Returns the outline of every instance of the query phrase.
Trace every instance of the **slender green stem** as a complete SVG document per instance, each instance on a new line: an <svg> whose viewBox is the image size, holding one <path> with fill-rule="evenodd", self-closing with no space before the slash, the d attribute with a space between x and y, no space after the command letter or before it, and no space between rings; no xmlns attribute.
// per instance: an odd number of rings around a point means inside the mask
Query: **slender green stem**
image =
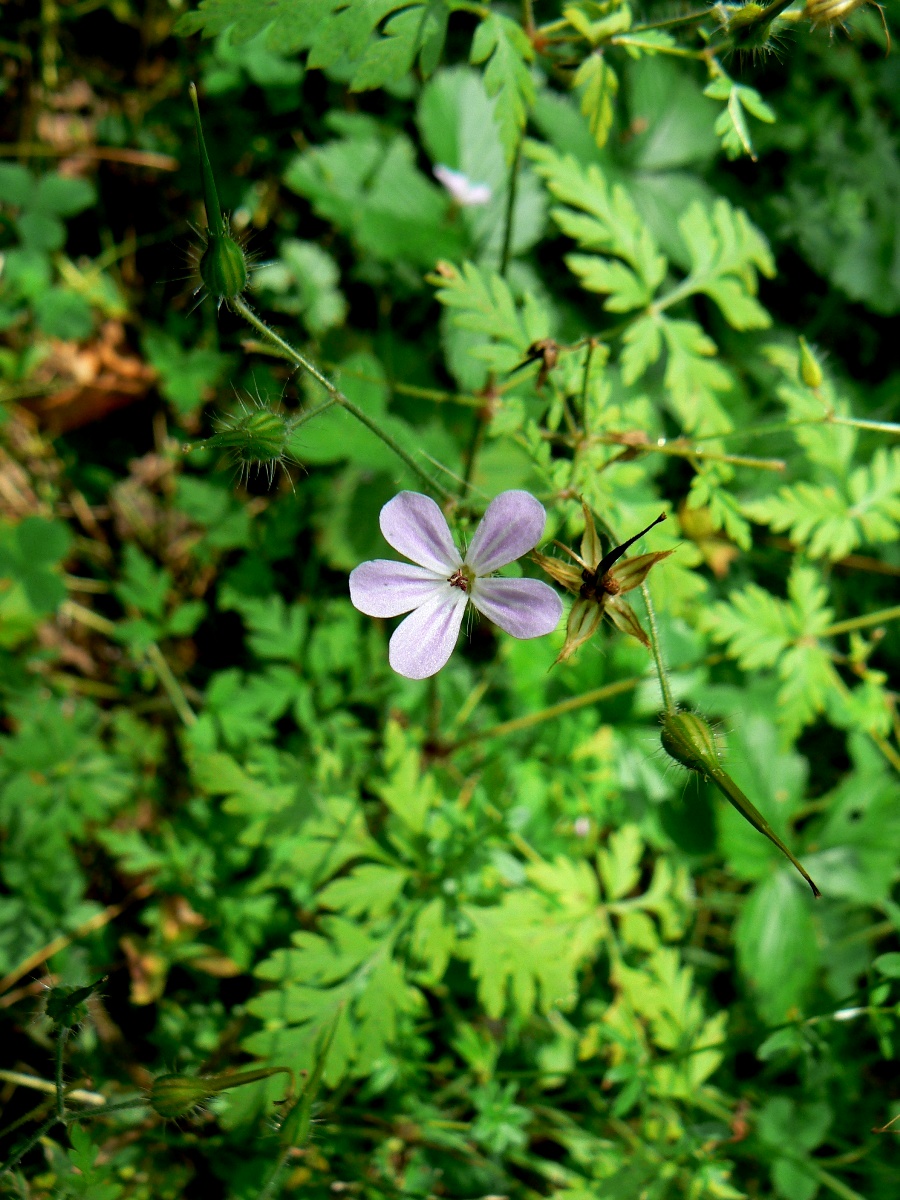
<svg viewBox="0 0 900 1200"><path fill-rule="evenodd" d="M63 1070L63 1058L65 1045L68 1034L68 1028L58 1028L57 1033L55 1059L55 1108L57 1120L63 1121L65 1114L65 1100Z"/></svg>
<svg viewBox="0 0 900 1200"><path fill-rule="evenodd" d="M14 1151L12 1156L0 1169L0 1175L13 1169L21 1160L59 1121L59 1117L54 1113L27 1139Z"/></svg>
<svg viewBox="0 0 900 1200"><path fill-rule="evenodd" d="M715 8L711 7L695 12L662 20L633 26L629 32L636 33L679 25L701 20L715 12Z"/></svg>
<svg viewBox="0 0 900 1200"><path fill-rule="evenodd" d="M147 1097L141 1096L91 1110L86 1110L75 1113L68 1113L66 1117L66 1124L77 1120L94 1119L99 1118L111 1113L139 1107L147 1107Z"/></svg>
<svg viewBox="0 0 900 1200"><path fill-rule="evenodd" d="M420 386L392 380L387 385L391 391L401 395L424 399L437 403L452 403L467 407L482 407L483 398L469 393L460 393ZM324 367L329 370L338 369L344 377L384 387L384 380L361 371L353 370L344 364L322 360ZM242 344L246 350L283 359L291 358L278 348L264 342L247 338Z"/></svg>
<svg viewBox="0 0 900 1200"><path fill-rule="evenodd" d="M511 166L505 214L504 230L500 263L500 273L505 279L508 270L511 248L515 206L521 162L522 145L523 139L520 137Z"/></svg>
<svg viewBox="0 0 900 1200"><path fill-rule="evenodd" d="M840 416L833 414L829 414L822 419L824 423L838 424L863 429L900 435L900 424L896 423Z"/></svg>
<svg viewBox="0 0 900 1200"><path fill-rule="evenodd" d="M835 623L820 632L817 636L821 637L834 636L894 620L900 618L900 605L874 612L855 618L849 619Z"/></svg>
<svg viewBox="0 0 900 1200"><path fill-rule="evenodd" d="M826 414L820 417L802 418L771 423L746 429L733 430L723 433L699 435L692 440L703 440L743 438L751 438L775 433L790 432L797 428L833 424L900 435L900 424L840 416L833 414Z"/></svg>
<svg viewBox="0 0 900 1200"><path fill-rule="evenodd" d="M450 754L463 747L478 741L521 731L576 710L633 690L646 680L647 676L642 675L612 683L529 714L500 723L483 730L476 731L460 739L443 749L443 754Z"/></svg>
<svg viewBox="0 0 900 1200"><path fill-rule="evenodd" d="M446 500L455 500L453 493L431 477L407 451L373 419L340 391L316 366L264 322L239 295L229 301L232 309L245 319L252 327L278 347L292 361L307 372L324 387L334 401L351 414L387 445L428 488Z"/></svg>
<svg viewBox="0 0 900 1200"><path fill-rule="evenodd" d="M476 414L467 450L462 479L460 483L459 499L463 499L470 488L474 474L477 458L482 446L486 429L489 419L484 409Z"/></svg>
<svg viewBox="0 0 900 1200"><path fill-rule="evenodd" d="M609 44L615 46L634 47L638 49L645 49L653 53L663 54L676 57L695 59L705 58L705 51L688 49L683 47L660 45L649 40L643 40L639 37L635 37L628 33L615 36L609 39Z"/></svg>
<svg viewBox="0 0 900 1200"><path fill-rule="evenodd" d="M674 713L676 708L671 691L665 666L662 659L658 628L655 610L647 583L643 582L641 588L647 611L650 628L651 647L664 702L664 706L667 712Z"/></svg>
<svg viewBox="0 0 900 1200"><path fill-rule="evenodd" d="M146 655L169 698L174 709L184 725L189 728L196 724L197 718L169 664L158 645L154 642L147 647Z"/></svg>
<svg viewBox="0 0 900 1200"><path fill-rule="evenodd" d="M293 1147L288 1145L282 1152L256 1200L269 1200L276 1195L275 1189L280 1181L287 1167Z"/></svg>
<svg viewBox="0 0 900 1200"><path fill-rule="evenodd" d="M587 342L587 346L580 397L580 412L575 415L580 421L582 428L586 430L586 419L591 368L593 356L597 343L595 337L590 337Z"/></svg>
<svg viewBox="0 0 900 1200"><path fill-rule="evenodd" d="M779 472L786 470L786 462L781 459L725 454L707 451L681 439L638 442L630 442L617 435L589 435L582 439L543 431L541 435L545 440L569 443L575 443L576 449L581 446L594 444L620 446L627 452L634 454L643 453L659 453L665 455L705 461L717 461L750 468Z"/></svg>
<svg viewBox="0 0 900 1200"><path fill-rule="evenodd" d="M329 397L327 400L311 409L307 410L301 414L293 421L291 429L292 433L306 423L322 414L326 411L334 406L337 402L333 397Z"/></svg>

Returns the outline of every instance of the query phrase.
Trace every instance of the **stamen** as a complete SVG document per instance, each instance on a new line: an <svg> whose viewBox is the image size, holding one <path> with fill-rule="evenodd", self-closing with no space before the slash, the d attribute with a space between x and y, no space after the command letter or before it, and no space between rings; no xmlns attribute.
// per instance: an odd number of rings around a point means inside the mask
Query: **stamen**
<svg viewBox="0 0 900 1200"><path fill-rule="evenodd" d="M457 569L448 581L452 587L456 587L465 592L468 590L468 580L462 569Z"/></svg>

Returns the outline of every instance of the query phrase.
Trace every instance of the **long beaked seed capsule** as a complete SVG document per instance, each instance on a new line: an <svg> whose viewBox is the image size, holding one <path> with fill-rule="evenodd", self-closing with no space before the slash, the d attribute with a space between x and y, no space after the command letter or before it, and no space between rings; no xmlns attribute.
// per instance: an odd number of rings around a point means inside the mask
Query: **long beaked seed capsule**
<svg viewBox="0 0 900 1200"><path fill-rule="evenodd" d="M152 1083L148 1096L148 1102L153 1111L165 1119L175 1119L188 1115L199 1105L216 1094L234 1087L260 1081L282 1072L292 1078L292 1074L287 1067L274 1067L214 1076L201 1077L176 1074L168 1074L157 1077Z"/></svg>
<svg viewBox="0 0 900 1200"><path fill-rule="evenodd" d="M709 724L697 714L683 711L665 712L662 718L661 744L668 755L688 769L703 776L713 782L720 792L749 823L773 843L794 866L810 886L815 897L821 896L819 889L802 865L777 835L765 819L721 765L716 739Z"/></svg>
<svg viewBox="0 0 900 1200"><path fill-rule="evenodd" d="M202 129L196 86L191 82L189 90L194 110L202 183L207 220L207 245L200 260L200 275L210 294L220 299L228 300L240 295L247 285L248 275L246 257L242 248L232 235L220 208L217 190Z"/></svg>

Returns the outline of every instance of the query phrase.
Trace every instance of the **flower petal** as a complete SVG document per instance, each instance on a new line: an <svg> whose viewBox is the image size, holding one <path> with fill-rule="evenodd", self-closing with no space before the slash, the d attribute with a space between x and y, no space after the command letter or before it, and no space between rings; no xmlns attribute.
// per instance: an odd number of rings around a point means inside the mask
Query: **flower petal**
<svg viewBox="0 0 900 1200"><path fill-rule="evenodd" d="M546 518L544 507L529 493L521 490L510 490L500 494L489 505L474 535L466 556L466 562L476 575L485 576L520 557L532 549L542 536Z"/></svg>
<svg viewBox="0 0 900 1200"><path fill-rule="evenodd" d="M376 560L362 563L351 572L349 582L351 601L358 610L372 617L393 617L417 608L437 589L441 589L446 582L444 576L414 565L387 560Z"/></svg>
<svg viewBox="0 0 900 1200"><path fill-rule="evenodd" d="M519 639L528 639L546 635L556 628L563 611L562 601L556 592L548 585L538 580L528 579L475 578L470 594L473 606L506 632Z"/></svg>
<svg viewBox="0 0 900 1200"><path fill-rule="evenodd" d="M391 638L389 648L389 661L392 669L402 676L413 679L422 679L435 674L445 665L456 643L468 595L460 589L446 585L430 596L398 626Z"/></svg>
<svg viewBox="0 0 900 1200"><path fill-rule="evenodd" d="M447 578L463 563L443 514L434 500L422 494L405 491L398 494L381 509L380 526L385 538L392 547L416 563Z"/></svg>

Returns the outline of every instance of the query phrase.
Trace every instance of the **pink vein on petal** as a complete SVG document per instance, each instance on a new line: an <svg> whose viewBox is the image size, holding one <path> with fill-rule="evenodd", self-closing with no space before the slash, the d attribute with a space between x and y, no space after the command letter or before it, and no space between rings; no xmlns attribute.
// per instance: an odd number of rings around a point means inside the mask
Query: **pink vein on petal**
<svg viewBox="0 0 900 1200"><path fill-rule="evenodd" d="M466 562L478 576L487 575L526 554L535 546L542 536L547 515L539 501L529 493L521 490L510 490L500 494L490 503L474 535L466 556Z"/></svg>
<svg viewBox="0 0 900 1200"><path fill-rule="evenodd" d="M462 559L454 542L445 518L435 501L422 494L405 491L392 498L381 510L380 525L384 537L393 548L414 562L447 578L461 565Z"/></svg>
<svg viewBox="0 0 900 1200"><path fill-rule="evenodd" d="M433 595L401 622L391 638L389 648L389 662L394 671L410 679L422 679L435 674L447 663L456 643L467 599L465 592L446 584L440 592Z"/></svg>
<svg viewBox="0 0 900 1200"><path fill-rule="evenodd" d="M372 617L392 617L408 612L422 604L437 589L441 589L446 580L444 576L418 566L389 560L373 560L361 564L350 573L349 582L351 601L358 610Z"/></svg>
<svg viewBox="0 0 900 1200"><path fill-rule="evenodd" d="M524 578L516 579L495 578L487 579L477 578L472 586L471 599L476 609L510 635L520 639L536 638L552 632L559 622L563 610L562 601L555 591L542 581Z"/></svg>

